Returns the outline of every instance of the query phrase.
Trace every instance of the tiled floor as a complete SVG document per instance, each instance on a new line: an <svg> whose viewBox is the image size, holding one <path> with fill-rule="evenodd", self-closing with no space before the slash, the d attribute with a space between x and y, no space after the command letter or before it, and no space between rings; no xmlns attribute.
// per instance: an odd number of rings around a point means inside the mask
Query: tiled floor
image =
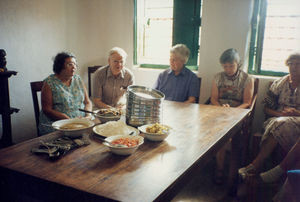
<svg viewBox="0 0 300 202"><path fill-rule="evenodd" d="M213 181L214 166L214 162L212 160L210 163L201 170L199 170L199 175L195 176L177 195L172 201L173 202L179 202L185 201L194 202L198 202L223 201L229 201L233 200L233 198L229 198L225 199L224 196L226 196L226 185L216 185Z"/></svg>
<svg viewBox="0 0 300 202"><path fill-rule="evenodd" d="M217 185L212 181L213 177L215 165L214 161L212 160L201 170L199 170L199 175L195 176L176 196L171 202L235 202L240 201L242 202L250 200L243 199L239 199L236 197L231 197L227 196L227 189L226 185ZM255 197L250 197L256 199L253 201L262 202L267 202L272 201L272 198L278 189L278 184L277 187L264 187L259 189ZM239 189L243 188L239 185Z"/></svg>

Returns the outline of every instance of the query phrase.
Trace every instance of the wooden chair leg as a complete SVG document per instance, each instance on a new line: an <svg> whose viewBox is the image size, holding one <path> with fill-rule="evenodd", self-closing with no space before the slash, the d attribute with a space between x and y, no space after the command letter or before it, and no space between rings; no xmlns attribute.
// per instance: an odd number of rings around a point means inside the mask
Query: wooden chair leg
<svg viewBox="0 0 300 202"><path fill-rule="evenodd" d="M251 160L252 160L256 157L259 152L259 147L261 146L259 146L261 141L262 135L261 133L255 133L252 137L251 155Z"/></svg>

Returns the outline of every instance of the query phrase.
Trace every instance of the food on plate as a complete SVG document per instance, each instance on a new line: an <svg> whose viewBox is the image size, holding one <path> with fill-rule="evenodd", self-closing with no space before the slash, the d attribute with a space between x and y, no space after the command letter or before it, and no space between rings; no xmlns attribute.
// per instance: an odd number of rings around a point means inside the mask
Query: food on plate
<svg viewBox="0 0 300 202"><path fill-rule="evenodd" d="M168 127L168 126L157 123L156 123L152 125L151 125L146 128L146 132L149 133L163 134L169 131L170 127Z"/></svg>
<svg viewBox="0 0 300 202"><path fill-rule="evenodd" d="M101 109L98 111L99 115L106 116L117 116L121 115L121 110L116 108L110 108L108 109Z"/></svg>
<svg viewBox="0 0 300 202"><path fill-rule="evenodd" d="M76 123L68 123L61 126L59 128L63 130L68 130L83 129L89 127L89 125L85 123L78 123L74 122Z"/></svg>
<svg viewBox="0 0 300 202"><path fill-rule="evenodd" d="M104 123L106 124L99 125L95 127L96 132L101 135L107 137L114 135L127 135L133 131L122 121L120 120L118 121L111 121Z"/></svg>
<svg viewBox="0 0 300 202"><path fill-rule="evenodd" d="M119 138L121 139L117 139L111 142L111 144L114 144L119 145L117 144L126 145L128 147L132 147L137 145L139 144L139 140L138 139L124 138Z"/></svg>

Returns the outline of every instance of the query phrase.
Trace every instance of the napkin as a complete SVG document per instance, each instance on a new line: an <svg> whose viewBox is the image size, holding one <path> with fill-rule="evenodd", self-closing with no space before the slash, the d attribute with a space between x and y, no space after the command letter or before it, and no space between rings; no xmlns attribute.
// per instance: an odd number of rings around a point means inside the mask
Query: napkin
<svg viewBox="0 0 300 202"><path fill-rule="evenodd" d="M40 141L40 145L31 149L31 152L37 154L48 154L49 159L56 159L64 155L68 152L76 148L78 148L82 146L90 144L90 142L87 136L83 135L84 136L74 138L63 136L53 140L49 141L46 142L42 140Z"/></svg>

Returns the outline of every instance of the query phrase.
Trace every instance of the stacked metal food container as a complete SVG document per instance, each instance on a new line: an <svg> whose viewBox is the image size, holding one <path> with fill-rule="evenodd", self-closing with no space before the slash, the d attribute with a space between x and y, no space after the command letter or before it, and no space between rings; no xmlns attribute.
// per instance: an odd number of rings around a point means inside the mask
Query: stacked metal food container
<svg viewBox="0 0 300 202"><path fill-rule="evenodd" d="M147 124L154 123L159 123L161 118L162 112L162 102L165 97L163 93L157 90L143 86L133 85L128 87L126 96L127 100L126 107L126 124L136 127Z"/></svg>

